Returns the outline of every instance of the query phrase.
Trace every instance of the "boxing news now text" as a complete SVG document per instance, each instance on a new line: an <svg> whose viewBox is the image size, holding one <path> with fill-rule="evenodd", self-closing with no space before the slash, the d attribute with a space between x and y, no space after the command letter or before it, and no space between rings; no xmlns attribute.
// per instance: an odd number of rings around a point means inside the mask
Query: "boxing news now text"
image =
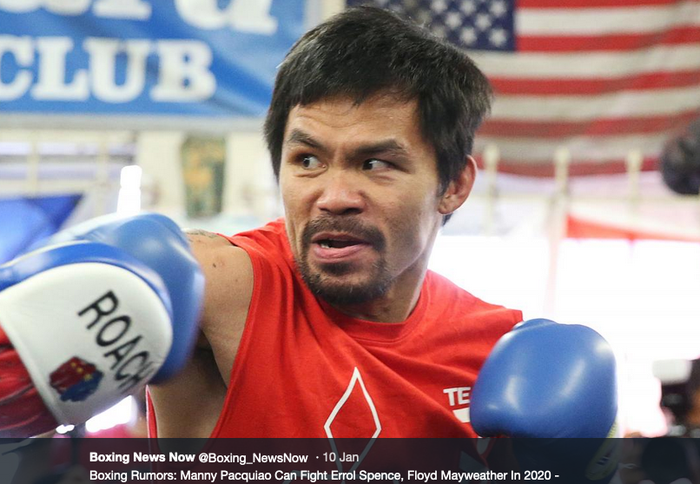
<svg viewBox="0 0 700 484"><path fill-rule="evenodd" d="M202 452L198 453L186 453L172 452L156 454L144 452L120 453L106 453L90 452L89 457L90 462L113 463L120 463L126 465L132 462L145 463L191 463L195 462L206 463L231 463L243 465L258 463L306 463L310 460L308 455L300 455L288 453L276 454L269 454L253 453L250 457L245 454L223 454Z"/></svg>

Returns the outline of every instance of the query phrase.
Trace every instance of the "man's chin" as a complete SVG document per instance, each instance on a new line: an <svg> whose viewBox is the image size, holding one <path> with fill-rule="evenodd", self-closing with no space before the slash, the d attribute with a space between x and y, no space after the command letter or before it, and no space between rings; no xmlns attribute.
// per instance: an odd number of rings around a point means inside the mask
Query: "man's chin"
<svg viewBox="0 0 700 484"><path fill-rule="evenodd" d="M319 262L306 254L297 262L297 266L305 283L315 296L335 306L362 304L380 297L386 293L391 282L384 260L380 258L378 261L362 260L327 262Z"/></svg>
<svg viewBox="0 0 700 484"><path fill-rule="evenodd" d="M315 264L313 265L311 270L321 278L332 279L338 279L340 283L349 283L353 279L357 279L361 277L361 269L356 263L340 262L331 263Z"/></svg>
<svg viewBox="0 0 700 484"><path fill-rule="evenodd" d="M354 277L351 273L343 274L322 273L316 272L310 274L302 275L305 282L313 294L317 297L333 305L338 306L362 304L382 296L386 291L386 286L378 281L368 281L360 277Z"/></svg>
<svg viewBox="0 0 700 484"><path fill-rule="evenodd" d="M384 288L358 285L354 286L342 285L324 285L320 287L310 287L311 291L317 297L336 307L351 306L367 303L380 297L386 292Z"/></svg>

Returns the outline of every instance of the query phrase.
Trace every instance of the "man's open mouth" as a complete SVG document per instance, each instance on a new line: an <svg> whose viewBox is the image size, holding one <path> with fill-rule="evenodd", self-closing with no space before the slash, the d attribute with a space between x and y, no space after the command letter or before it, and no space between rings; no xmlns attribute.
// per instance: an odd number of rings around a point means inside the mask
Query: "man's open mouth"
<svg viewBox="0 0 700 484"><path fill-rule="evenodd" d="M331 233L326 232L324 233L319 233L312 238L311 242L319 245L324 248L344 248L349 246L361 244L368 245L368 242L358 237L349 234Z"/></svg>
<svg viewBox="0 0 700 484"><path fill-rule="evenodd" d="M336 248L343 248L363 243L358 241L350 240L323 239L317 242L321 247L325 249Z"/></svg>
<svg viewBox="0 0 700 484"><path fill-rule="evenodd" d="M317 248L313 251L319 259L342 259L356 254L364 249L371 248L372 244L364 240L348 234L330 233L327 232L318 234L312 238L311 243Z"/></svg>

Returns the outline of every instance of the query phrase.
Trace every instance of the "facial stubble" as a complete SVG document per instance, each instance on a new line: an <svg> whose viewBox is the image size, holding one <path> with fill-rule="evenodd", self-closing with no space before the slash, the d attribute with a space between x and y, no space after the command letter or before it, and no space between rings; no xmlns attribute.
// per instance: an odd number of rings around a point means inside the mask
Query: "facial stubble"
<svg viewBox="0 0 700 484"><path fill-rule="evenodd" d="M339 218L327 216L311 221L304 229L302 233L300 253L294 258L303 280L314 295L335 306L340 306L361 304L378 298L385 294L391 285L392 279L388 269L385 255L386 245L386 239L379 229L365 224L354 218ZM314 234L325 231L345 233L358 238L367 243L379 254L378 259L371 264L369 272L364 281L353 283L345 282L341 279L358 271L356 263L348 262L338 262L330 264L324 264L319 267L312 267L308 260Z"/></svg>

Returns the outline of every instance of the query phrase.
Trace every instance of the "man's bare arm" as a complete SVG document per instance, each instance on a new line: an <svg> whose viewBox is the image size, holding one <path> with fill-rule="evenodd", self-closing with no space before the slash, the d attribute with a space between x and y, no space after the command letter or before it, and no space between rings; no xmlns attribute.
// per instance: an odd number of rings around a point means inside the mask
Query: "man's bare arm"
<svg viewBox="0 0 700 484"><path fill-rule="evenodd" d="M253 280L252 265L248 256L243 250L230 244L228 240L213 233L201 230L187 230L186 234L194 254L201 266L206 279L204 304L200 324L200 336L191 361L179 375L166 383L151 388L158 426L158 437L209 437L222 410L233 363L243 330L252 294Z"/></svg>

